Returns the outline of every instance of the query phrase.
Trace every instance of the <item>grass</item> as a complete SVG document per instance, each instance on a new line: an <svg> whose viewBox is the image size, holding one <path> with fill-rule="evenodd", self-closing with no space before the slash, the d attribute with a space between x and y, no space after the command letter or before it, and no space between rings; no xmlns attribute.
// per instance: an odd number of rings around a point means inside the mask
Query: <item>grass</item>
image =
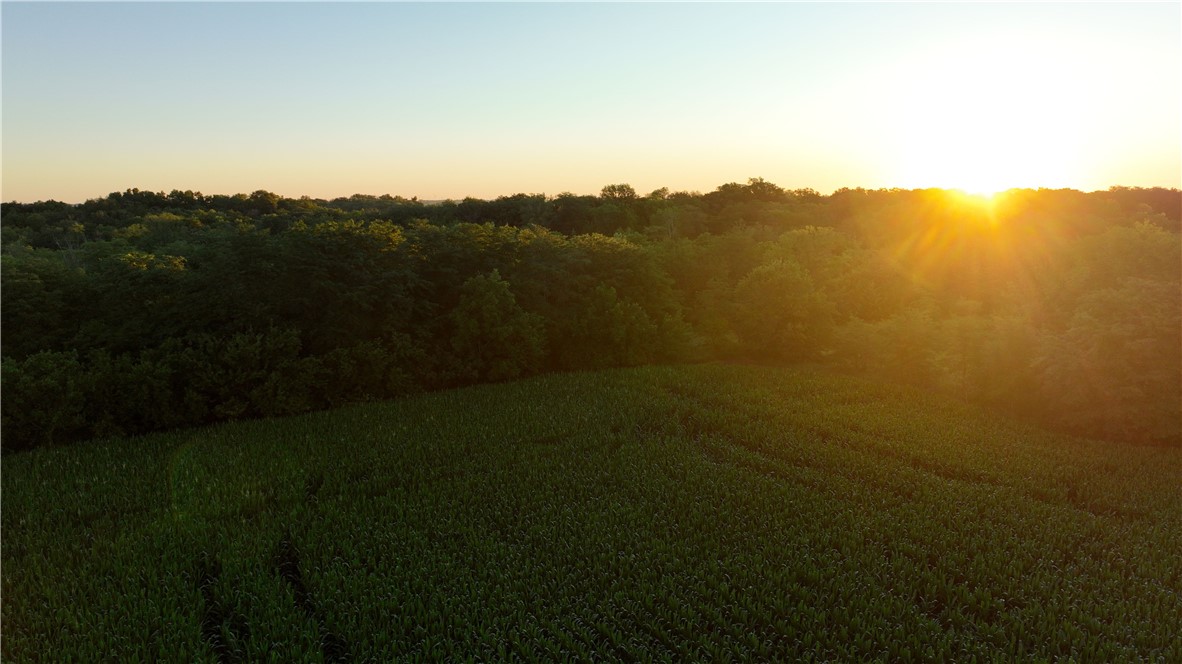
<svg viewBox="0 0 1182 664"><path fill-rule="evenodd" d="M977 660L1182 661L1182 567L1176 536L1182 529L1182 450L1113 445L1049 434L921 393L813 371L711 365L548 376L277 420L238 423L134 439L108 440L5 457L3 470L2 653L4 661L465 661Z"/></svg>

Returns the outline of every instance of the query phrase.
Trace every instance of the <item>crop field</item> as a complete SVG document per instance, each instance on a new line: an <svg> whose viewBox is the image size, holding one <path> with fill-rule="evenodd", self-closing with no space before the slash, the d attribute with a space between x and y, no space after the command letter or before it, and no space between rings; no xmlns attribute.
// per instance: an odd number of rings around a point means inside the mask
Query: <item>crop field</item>
<svg viewBox="0 0 1182 664"><path fill-rule="evenodd" d="M1139 661L1182 662L1182 491L1182 450L1118 445L1054 435L952 401L809 369L705 365L554 375L274 420L244 422L133 439L114 439L12 455L3 459L2 654L5 661L235 662L354 661Z"/></svg>

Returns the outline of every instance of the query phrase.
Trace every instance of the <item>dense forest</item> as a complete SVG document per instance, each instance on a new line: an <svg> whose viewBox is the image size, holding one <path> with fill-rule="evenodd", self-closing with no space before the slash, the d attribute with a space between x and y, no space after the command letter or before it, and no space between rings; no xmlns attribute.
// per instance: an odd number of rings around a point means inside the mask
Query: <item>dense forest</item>
<svg viewBox="0 0 1182 664"><path fill-rule="evenodd" d="M685 362L809 363L944 392L1061 430L1123 442L1178 445L1182 439L1182 195L1177 189L1013 190L988 199L942 190L840 190L827 196L754 179L703 194L662 189L641 196L630 185L609 185L598 196L517 194L496 199L435 202L359 195L332 200L284 198L265 191L230 196L130 190L76 205L54 202L2 205L3 449L10 451L89 438L176 428L229 419L282 415L472 383L502 381L545 372Z"/></svg>

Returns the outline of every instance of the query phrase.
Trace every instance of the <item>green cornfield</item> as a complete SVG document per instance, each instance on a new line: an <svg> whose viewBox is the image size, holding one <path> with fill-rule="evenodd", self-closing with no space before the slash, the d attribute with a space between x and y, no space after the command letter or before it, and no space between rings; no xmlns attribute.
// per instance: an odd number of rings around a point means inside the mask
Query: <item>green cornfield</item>
<svg viewBox="0 0 1182 664"><path fill-rule="evenodd" d="M102 440L4 457L2 492L2 654L5 661L231 662L556 661L979 661L1182 662L1182 450L1121 445L1055 435L943 398L813 370L704 365L552 375L282 419L242 422L139 438Z"/></svg>

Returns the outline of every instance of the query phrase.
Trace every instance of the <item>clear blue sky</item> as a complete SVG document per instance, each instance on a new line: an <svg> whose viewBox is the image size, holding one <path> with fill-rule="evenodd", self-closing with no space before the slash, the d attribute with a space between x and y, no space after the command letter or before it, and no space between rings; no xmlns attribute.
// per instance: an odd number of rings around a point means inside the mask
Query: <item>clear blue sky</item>
<svg viewBox="0 0 1182 664"><path fill-rule="evenodd" d="M560 4L2 3L3 200L82 200L129 188L234 193L265 189L290 196L330 197L360 192L438 198L522 193L593 193L607 183L629 182L642 192L661 187L699 191L757 175L789 188L958 186L983 190L1008 186L1180 186L1182 177L1182 12L1179 4Z"/></svg>

